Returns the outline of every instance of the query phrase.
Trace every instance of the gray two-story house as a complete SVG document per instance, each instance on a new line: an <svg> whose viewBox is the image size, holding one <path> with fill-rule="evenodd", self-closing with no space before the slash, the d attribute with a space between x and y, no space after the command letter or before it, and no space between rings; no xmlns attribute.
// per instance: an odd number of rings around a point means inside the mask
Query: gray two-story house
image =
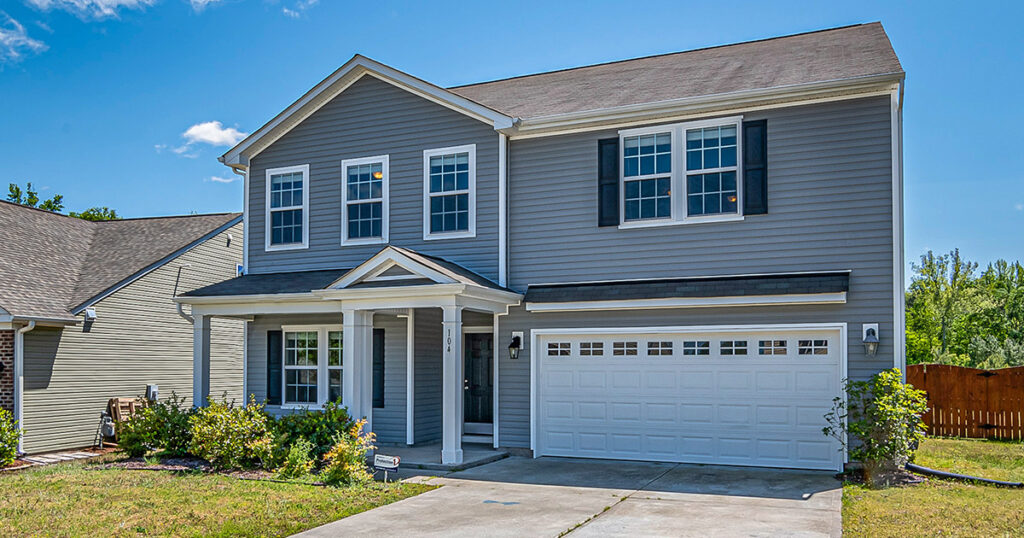
<svg viewBox="0 0 1024 538"><path fill-rule="evenodd" d="M245 178L245 275L182 295L194 318L194 397L200 402L209 384L209 319L242 316L247 322L245 390L281 413L340 398L354 415L366 418L382 444L437 444L443 463L461 463L464 443L480 443L544 455L827 469L841 468L845 457L820 429L844 378L860 379L903 363L901 118L904 72L881 25L875 23L445 88L358 55L220 158Z"/></svg>

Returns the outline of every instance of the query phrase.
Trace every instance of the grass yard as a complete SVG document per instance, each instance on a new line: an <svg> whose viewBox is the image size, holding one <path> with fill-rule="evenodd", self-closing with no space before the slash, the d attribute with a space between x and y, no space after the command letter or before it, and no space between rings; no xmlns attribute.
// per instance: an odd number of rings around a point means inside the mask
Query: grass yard
<svg viewBox="0 0 1024 538"><path fill-rule="evenodd" d="M433 489L429 486L414 484L374 484L362 487L340 489L299 484L241 480L223 475L158 471L136 471L120 469L89 470L90 463L70 462L0 475L0 536L52 535L71 536L113 536L164 535L187 536L279 536L291 534Z"/></svg>
<svg viewBox="0 0 1024 538"><path fill-rule="evenodd" d="M876 490L849 483L844 486L843 505L843 528L845 536L1024 536L1024 489L1009 489L932 479L920 484ZM916 463L931 468L1008 481L1024 481L1024 443L937 438L925 440L916 456Z"/></svg>

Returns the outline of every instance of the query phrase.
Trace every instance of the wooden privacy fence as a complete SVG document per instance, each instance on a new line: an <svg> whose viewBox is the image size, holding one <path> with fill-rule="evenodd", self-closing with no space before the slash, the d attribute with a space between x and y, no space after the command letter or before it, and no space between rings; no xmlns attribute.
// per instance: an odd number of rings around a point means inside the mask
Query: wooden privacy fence
<svg viewBox="0 0 1024 538"><path fill-rule="evenodd" d="M987 370L954 366L918 364L907 366L907 381L915 387L927 392L929 411L923 416L929 435L1019 440L1024 438L1024 367Z"/></svg>

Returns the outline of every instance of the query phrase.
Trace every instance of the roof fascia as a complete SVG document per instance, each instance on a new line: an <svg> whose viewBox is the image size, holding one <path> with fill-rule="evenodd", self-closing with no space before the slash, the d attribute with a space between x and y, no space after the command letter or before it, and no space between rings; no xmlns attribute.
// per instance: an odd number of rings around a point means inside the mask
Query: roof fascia
<svg viewBox="0 0 1024 538"><path fill-rule="evenodd" d="M513 118L466 98L393 68L360 55L356 55L337 70L256 131L219 158L222 163L229 166L248 166L249 160L344 91L363 76L370 75L383 81L478 120L490 124L497 130L513 126Z"/></svg>

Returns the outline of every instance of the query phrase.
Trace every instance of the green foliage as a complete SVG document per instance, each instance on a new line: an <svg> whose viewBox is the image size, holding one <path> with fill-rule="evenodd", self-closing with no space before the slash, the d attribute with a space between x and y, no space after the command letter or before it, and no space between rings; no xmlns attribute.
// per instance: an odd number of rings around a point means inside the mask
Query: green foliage
<svg viewBox="0 0 1024 538"><path fill-rule="evenodd" d="M322 410L305 410L281 417L276 422L275 427L278 447L290 447L300 439L304 439L312 443L312 454L315 459L319 459L330 450L335 443L334 438L338 432L349 431L355 423L339 401L325 403Z"/></svg>
<svg viewBox="0 0 1024 538"><path fill-rule="evenodd" d="M101 207L93 207L81 212L70 212L68 216L90 221L101 221L120 220L121 218L116 211L105 206Z"/></svg>
<svg viewBox="0 0 1024 538"><path fill-rule="evenodd" d="M315 462L311 454L314 445L308 440L300 438L291 445L284 459L282 466L278 469L277 473L279 477L287 479L298 479L309 475L313 467Z"/></svg>
<svg viewBox="0 0 1024 538"><path fill-rule="evenodd" d="M1001 260L989 265L980 275L975 275L977 264L963 259L957 249L946 255L935 256L931 251L921 257L921 263L913 266L915 273L906 295L907 363L935 363L984 368L994 368L1024 365L1024 267L1018 262L1011 263Z"/></svg>
<svg viewBox="0 0 1024 538"><path fill-rule="evenodd" d="M863 462L867 482L874 486L882 484L911 458L913 452L926 435L921 415L927 411L926 393L902 382L902 373L897 369L890 369L878 373L868 381L847 381L844 388L847 394L847 402L835 397L832 410L824 416L828 425L823 430L823 434L836 438L844 449L848 449L851 459Z"/></svg>
<svg viewBox="0 0 1024 538"><path fill-rule="evenodd" d="M191 430L189 418L194 412L185 402L184 398L180 398L173 392L166 401L154 403L143 408L132 417L118 424L118 445L120 450L133 457L144 456L149 450L161 450L168 456L183 456L188 454L191 441Z"/></svg>
<svg viewBox="0 0 1024 538"><path fill-rule="evenodd" d="M58 194L40 203L38 192L34 190L31 182L28 182L24 191L15 183L9 183L9 192L7 200L13 203L54 212L59 212L63 210L63 196Z"/></svg>
<svg viewBox="0 0 1024 538"><path fill-rule="evenodd" d="M367 467L366 458L370 450L374 449L375 434L371 432L364 433L362 429L366 423L364 419L352 424L350 428L335 435L333 446L323 457L323 465L320 475L321 480L327 484L336 486L366 483L373 479Z"/></svg>
<svg viewBox="0 0 1024 538"><path fill-rule="evenodd" d="M0 467L8 466L12 464L17 456L18 443L20 439L20 431L12 413L4 409L0 409Z"/></svg>
<svg viewBox="0 0 1024 538"><path fill-rule="evenodd" d="M248 405L237 407L225 400L220 402L211 401L209 405L198 409L189 419L192 439L191 446L191 453L210 462L215 467L221 469L249 469L269 466L273 458L274 444L269 417L264 411L264 406L251 398Z"/></svg>

